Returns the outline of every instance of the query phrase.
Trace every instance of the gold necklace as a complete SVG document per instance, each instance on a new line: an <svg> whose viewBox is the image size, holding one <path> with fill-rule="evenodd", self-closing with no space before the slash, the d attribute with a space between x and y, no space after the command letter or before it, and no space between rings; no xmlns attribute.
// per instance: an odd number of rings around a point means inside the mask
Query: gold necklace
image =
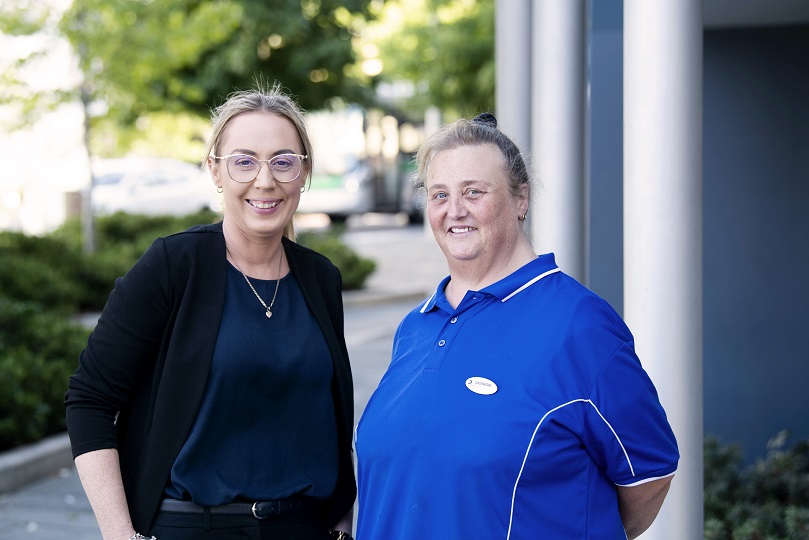
<svg viewBox="0 0 809 540"><path fill-rule="evenodd" d="M250 288L256 297L266 310L265 314L267 318L271 318L273 314L271 310L274 304L279 287L281 278L280 274L283 260L283 254L279 257L278 276L274 293L269 307L264 301L257 292L247 276L241 269L226 244L226 250L233 261L233 263L242 275Z"/></svg>

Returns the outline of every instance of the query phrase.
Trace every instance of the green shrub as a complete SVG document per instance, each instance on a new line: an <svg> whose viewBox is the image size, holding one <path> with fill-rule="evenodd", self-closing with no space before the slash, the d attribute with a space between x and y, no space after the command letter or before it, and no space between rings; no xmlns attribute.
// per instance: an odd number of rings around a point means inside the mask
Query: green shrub
<svg viewBox="0 0 809 540"><path fill-rule="evenodd" d="M361 289L366 281L376 268L376 264L373 260L361 257L340 239L341 230L322 232L305 232L298 235L298 242L326 256L341 271L344 290Z"/></svg>
<svg viewBox="0 0 809 540"><path fill-rule="evenodd" d="M81 253L82 245L82 231L80 221L75 219L67 222L51 235L81 254L83 264L75 270L71 278L80 285L79 311L94 311L102 309L114 284L116 278L124 274L148 248L156 238L185 230L195 225L214 222L219 216L211 211L202 211L185 216L149 216L119 212L106 216L101 216L95 219L96 251L90 254Z"/></svg>
<svg viewBox="0 0 809 540"><path fill-rule="evenodd" d="M137 214L128 214L121 212L98 218L96 224L99 251L109 250L124 244L134 245L139 253L143 253L151 244L155 238L183 231L198 224L212 223L222 218L219 215L209 210L202 211L182 216L149 216Z"/></svg>
<svg viewBox="0 0 809 540"><path fill-rule="evenodd" d="M0 451L23 444L36 441L48 435L65 430L65 414L63 400L68 378L76 369L78 355L85 345L89 330L71 323L64 315L42 309L38 304L19 302L0 296L0 389Z"/></svg>
<svg viewBox="0 0 809 540"><path fill-rule="evenodd" d="M802 441L787 449L788 432L783 431L772 439L768 445L767 457L746 468L741 468L742 454L738 445L722 446L716 438L707 436L704 447L705 480L704 491L705 524L704 535L705 540L795 540L809 538L809 441Z"/></svg>
<svg viewBox="0 0 809 540"><path fill-rule="evenodd" d="M25 302L39 303L51 310L66 312L75 312L79 307L82 294L82 288L74 277L83 264L80 254L58 240L46 237L27 236L17 232L0 232L0 290L5 296Z"/></svg>

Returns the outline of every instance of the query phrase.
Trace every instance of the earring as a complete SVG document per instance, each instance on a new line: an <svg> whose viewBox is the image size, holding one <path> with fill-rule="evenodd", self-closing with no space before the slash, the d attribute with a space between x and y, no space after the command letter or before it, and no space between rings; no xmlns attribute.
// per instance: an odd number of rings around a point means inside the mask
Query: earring
<svg viewBox="0 0 809 540"><path fill-rule="evenodd" d="M223 194L223 188L221 186L217 186L217 192L221 194L222 192Z"/></svg>
<svg viewBox="0 0 809 540"><path fill-rule="evenodd" d="M300 192L303 193L306 191L306 187L305 185L300 188Z"/></svg>
<svg viewBox="0 0 809 540"><path fill-rule="evenodd" d="M518 216L518 221L525 221L527 214L527 212L525 212L522 216Z"/></svg>

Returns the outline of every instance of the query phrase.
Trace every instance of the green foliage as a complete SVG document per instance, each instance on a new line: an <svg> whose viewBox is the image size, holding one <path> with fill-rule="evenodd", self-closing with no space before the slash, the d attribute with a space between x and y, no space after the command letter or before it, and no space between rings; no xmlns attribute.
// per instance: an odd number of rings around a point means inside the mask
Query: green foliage
<svg viewBox="0 0 809 540"><path fill-rule="evenodd" d="M10 47L10 54L0 55L0 105L10 105L4 112L2 123L4 130L12 130L30 126L45 113L53 110L76 95L64 89L43 89L43 85L34 85L30 83L31 78L41 66L42 61L56 46L57 35L56 26L58 17L47 3L35 0L3 0L0 4L0 36L16 37L22 46L18 48Z"/></svg>
<svg viewBox="0 0 809 540"><path fill-rule="evenodd" d="M13 36L28 36L36 34L42 30L47 24L49 15L49 11L46 7L39 3L33 4L29 1L21 0L5 0L0 6L0 33Z"/></svg>
<svg viewBox="0 0 809 540"><path fill-rule="evenodd" d="M53 238L29 236L15 232L1 231L0 236L0 274L0 290L7 297L21 301L37 303L46 306L48 310L60 311L64 313L76 311L81 303L82 291L81 285L75 278L82 264L80 252Z"/></svg>
<svg viewBox="0 0 809 540"><path fill-rule="evenodd" d="M128 214L121 211L109 216L97 220L97 229L99 244L99 250L110 250L122 245L134 245L139 257L151 244L155 238L182 231L199 224L213 223L221 219L221 216L210 210L204 210L183 216L149 216L138 214Z"/></svg>
<svg viewBox="0 0 809 540"><path fill-rule="evenodd" d="M32 442L65 429L65 417L63 399L69 375L75 370L76 360L86 341L88 330L71 323L63 315L44 309L38 304L18 302L0 295L0 378L0 451L23 444Z"/></svg>
<svg viewBox="0 0 809 540"><path fill-rule="evenodd" d="M390 82L405 80L413 83L415 94L405 102L405 108L409 114L416 114L430 105L435 105L450 117L471 116L480 112L494 110L495 82L494 51L494 0L483 0L472 2L461 0L388 0L379 17L381 26L391 19L402 22L384 28L377 37L369 38L379 46L379 56L385 68L379 79Z"/></svg>
<svg viewBox="0 0 809 540"><path fill-rule="evenodd" d="M346 74L354 60L352 38L368 13L368 0L205 0L166 0L158 2L122 0L75 0L61 21L61 29L81 55L81 66L94 98L108 106L108 115L130 125L150 111L189 111L204 116L234 90L252 87L257 77L282 83L306 109L322 108L336 97L359 102L365 99L367 90Z"/></svg>
<svg viewBox="0 0 809 540"><path fill-rule="evenodd" d="M124 274L157 237L181 231L199 223L210 223L219 217L214 212L204 211L180 217L161 216L153 217L120 213L98 218L96 222L98 250L90 255L83 252L81 226L79 220L70 220L53 233L41 237L6 231L0 232L0 289L6 297L19 301L40 305L44 309L68 315L81 311L101 310L116 278Z"/></svg>
<svg viewBox="0 0 809 540"><path fill-rule="evenodd" d="M340 240L341 231L337 229L325 232L305 232L298 235L298 242L303 245L320 253L330 259L332 263L340 269L343 281L343 289L348 290L361 289L367 278L372 274L376 267L376 263L372 260L361 257L349 247Z"/></svg>
<svg viewBox="0 0 809 540"><path fill-rule="evenodd" d="M742 455L739 447L735 445L722 446L715 438L706 438L704 449L705 477L705 518L704 539L709 540L797 540L809 537L809 441L801 441L789 449L785 449L788 432L782 432L770 441L767 456L746 469L740 467Z"/></svg>
<svg viewBox="0 0 809 540"><path fill-rule="evenodd" d="M95 220L97 250L91 254L81 253L83 264L72 274L72 278L83 287L79 310L101 310L114 284L115 279L125 273L149 247L156 238L185 230L195 225L213 222L221 218L215 213L207 209L199 212L181 216L150 216L120 212L107 216L100 216ZM81 252L82 232L79 220L68 220L65 224L52 234L52 238L59 240L76 252Z"/></svg>

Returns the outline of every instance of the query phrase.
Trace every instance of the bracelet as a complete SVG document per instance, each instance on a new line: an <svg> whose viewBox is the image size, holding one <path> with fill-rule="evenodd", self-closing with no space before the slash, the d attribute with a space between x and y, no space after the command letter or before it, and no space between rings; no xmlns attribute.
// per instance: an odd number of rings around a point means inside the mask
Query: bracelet
<svg viewBox="0 0 809 540"><path fill-rule="evenodd" d="M158 539L154 536L148 537L136 532L133 536L132 536L127 540L156 540Z"/></svg>
<svg viewBox="0 0 809 540"><path fill-rule="evenodd" d="M333 540L354 540L354 538L349 534L343 531L333 530L332 529L331 534Z"/></svg>

